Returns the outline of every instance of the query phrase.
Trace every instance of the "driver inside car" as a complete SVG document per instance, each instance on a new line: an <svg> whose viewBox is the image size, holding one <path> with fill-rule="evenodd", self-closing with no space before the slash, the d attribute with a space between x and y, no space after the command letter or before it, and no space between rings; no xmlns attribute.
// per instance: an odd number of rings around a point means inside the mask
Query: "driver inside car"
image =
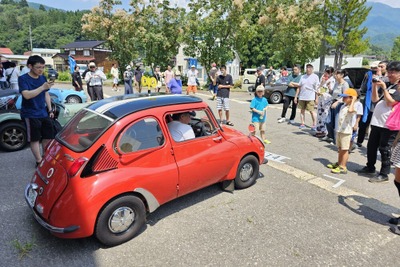
<svg viewBox="0 0 400 267"><path fill-rule="evenodd" d="M195 138L195 134L192 128L189 124L191 121L191 116L195 116L195 112L191 111L193 112L187 112L177 113L172 115L172 121L168 123L168 127L170 132L173 139L178 142Z"/></svg>

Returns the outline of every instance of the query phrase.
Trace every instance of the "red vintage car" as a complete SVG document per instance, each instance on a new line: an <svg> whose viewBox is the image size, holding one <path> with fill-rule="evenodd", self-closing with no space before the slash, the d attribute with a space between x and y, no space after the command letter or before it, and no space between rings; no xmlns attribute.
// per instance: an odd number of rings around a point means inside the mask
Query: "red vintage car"
<svg viewBox="0 0 400 267"><path fill-rule="evenodd" d="M244 188L251 186L259 175L259 165L264 163L264 146L258 138L251 135L246 135L232 128L220 126L207 104L197 97L177 95L129 95L104 99L83 109L72 118L47 148L43 161L39 165L25 191L25 198L37 221L56 236L64 238L79 238L95 235L100 242L109 246L117 245L132 239L145 224L147 213L151 213L163 204L184 195L216 183L221 183L225 189ZM194 137L183 141L176 141L172 138L168 125L175 115L187 112L192 114L188 124L193 128Z"/></svg>

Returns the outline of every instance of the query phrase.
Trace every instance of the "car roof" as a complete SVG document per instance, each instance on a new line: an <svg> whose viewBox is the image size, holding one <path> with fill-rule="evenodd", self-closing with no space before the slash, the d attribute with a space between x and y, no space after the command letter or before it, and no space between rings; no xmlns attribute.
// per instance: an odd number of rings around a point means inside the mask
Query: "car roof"
<svg viewBox="0 0 400 267"><path fill-rule="evenodd" d="M174 105L184 104L197 103L203 102L201 98L195 96L177 95L169 95L154 93L150 94L146 94L133 94L116 96L105 99L98 101L87 107L88 109L93 110L108 117L115 119L122 117L135 112L147 109L165 106Z"/></svg>

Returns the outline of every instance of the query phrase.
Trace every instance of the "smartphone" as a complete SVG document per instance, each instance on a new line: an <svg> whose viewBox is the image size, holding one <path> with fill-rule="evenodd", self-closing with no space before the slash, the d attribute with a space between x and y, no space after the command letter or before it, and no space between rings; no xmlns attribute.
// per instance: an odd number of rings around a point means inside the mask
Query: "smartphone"
<svg viewBox="0 0 400 267"><path fill-rule="evenodd" d="M53 75L49 77L49 81L52 82L54 82L56 79L55 75Z"/></svg>

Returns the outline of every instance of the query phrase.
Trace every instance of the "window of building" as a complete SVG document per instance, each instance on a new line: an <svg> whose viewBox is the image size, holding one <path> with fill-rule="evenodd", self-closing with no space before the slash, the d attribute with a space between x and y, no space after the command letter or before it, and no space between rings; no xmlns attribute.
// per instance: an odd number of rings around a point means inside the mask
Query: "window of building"
<svg viewBox="0 0 400 267"><path fill-rule="evenodd" d="M90 51L88 50L84 50L83 53L84 56L90 56Z"/></svg>

